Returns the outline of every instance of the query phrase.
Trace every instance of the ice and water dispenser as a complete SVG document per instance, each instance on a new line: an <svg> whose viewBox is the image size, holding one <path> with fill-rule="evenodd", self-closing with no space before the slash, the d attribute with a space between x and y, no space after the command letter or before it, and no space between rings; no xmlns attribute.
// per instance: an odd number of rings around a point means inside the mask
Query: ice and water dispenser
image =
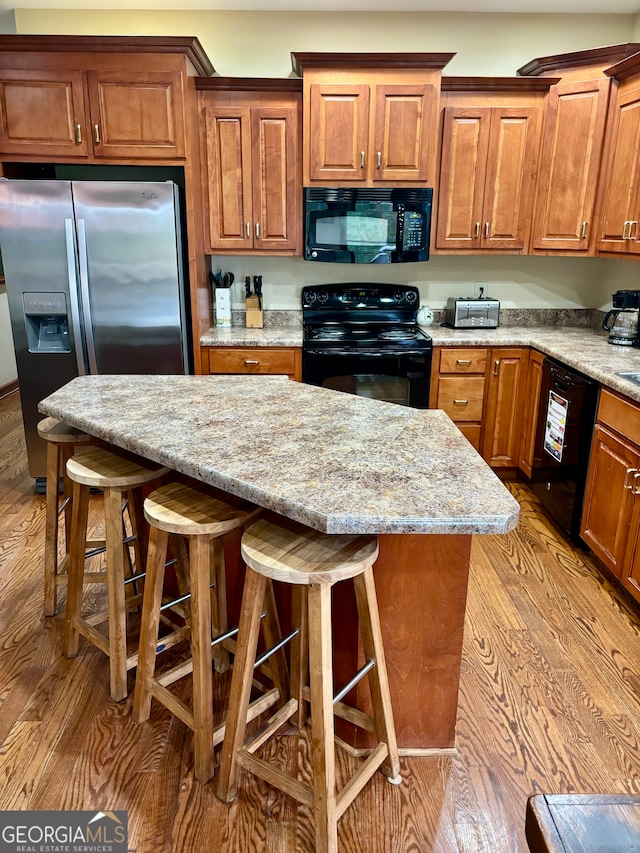
<svg viewBox="0 0 640 853"><path fill-rule="evenodd" d="M23 302L29 352L36 353L71 352L66 294L52 292L30 293L24 292L23 297Z"/></svg>

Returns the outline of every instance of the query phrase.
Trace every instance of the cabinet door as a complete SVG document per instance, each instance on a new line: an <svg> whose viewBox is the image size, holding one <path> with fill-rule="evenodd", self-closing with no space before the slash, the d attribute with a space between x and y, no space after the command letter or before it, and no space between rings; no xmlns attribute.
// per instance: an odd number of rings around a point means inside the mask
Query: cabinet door
<svg viewBox="0 0 640 853"><path fill-rule="evenodd" d="M310 86L310 110L308 134L304 145L308 146L309 180L322 181L367 181L367 164L370 87L365 84L339 84L333 85L317 83Z"/></svg>
<svg viewBox="0 0 640 853"><path fill-rule="evenodd" d="M298 111L293 108L252 108L251 113L253 208L254 249L267 250L293 250L297 249L299 187L297 178L298 170Z"/></svg>
<svg viewBox="0 0 640 853"><path fill-rule="evenodd" d="M376 85L375 90L375 123L373 159L373 181L423 181L433 183L434 177L430 160L430 139L434 136L437 117L438 93L432 85Z"/></svg>
<svg viewBox="0 0 640 853"><path fill-rule="evenodd" d="M183 109L182 76L179 71L173 72L112 71L108 72L88 71L87 75L90 97L92 133L95 157L159 159L185 158L185 139Z"/></svg>
<svg viewBox="0 0 640 853"><path fill-rule="evenodd" d="M18 154L50 157L87 156L90 150L89 129L84 106L84 89L82 72L72 71L42 70L3 70L0 74L0 152L4 154Z"/></svg>
<svg viewBox="0 0 640 853"><path fill-rule="evenodd" d="M493 108L491 114L490 133L485 183L480 248L522 250L526 247L533 203L533 191L539 139L540 112L537 107L519 108Z"/></svg>
<svg viewBox="0 0 640 853"><path fill-rule="evenodd" d="M491 108L469 108L445 107L436 235L436 247L442 249L473 249L479 247L480 240L484 190L491 115Z"/></svg>
<svg viewBox="0 0 640 853"><path fill-rule="evenodd" d="M587 82L560 84L552 87L547 100L545 123L541 148L541 159L537 188L532 247L541 250L588 250L592 233L597 182L600 166L610 80L592 80Z"/></svg>
<svg viewBox="0 0 640 853"><path fill-rule="evenodd" d="M609 162L605 171L601 190L605 198L600 219L600 234L597 246L599 251L629 253L636 251L635 245L638 235L640 184L640 90L634 90L619 98L615 115L611 129L611 145Z"/></svg>
<svg viewBox="0 0 640 853"><path fill-rule="evenodd" d="M637 601L640 601L640 502L637 498L636 486L634 486L634 499L628 539L621 574L621 578L625 587Z"/></svg>
<svg viewBox="0 0 640 853"><path fill-rule="evenodd" d="M491 467L510 467L518 465L522 425L522 407L526 385L526 372L529 350L523 349L498 348L491 351L488 380L486 418L483 456Z"/></svg>
<svg viewBox="0 0 640 853"><path fill-rule="evenodd" d="M249 108L205 107L206 156L206 174L208 185L206 195L208 202L208 233L210 250L249 249L253 246L252 228L251 133Z"/></svg>
<svg viewBox="0 0 640 853"><path fill-rule="evenodd" d="M609 570L620 578L634 500L633 494L625 485L630 473L640 466L640 457L634 445L622 441L600 424L596 424L592 443L580 535Z"/></svg>
<svg viewBox="0 0 640 853"><path fill-rule="evenodd" d="M526 387L526 393L524 399L524 408L521 453L519 467L530 477L532 473L535 448L535 444L542 380L542 367L544 360L544 354L532 350L529 354Z"/></svg>

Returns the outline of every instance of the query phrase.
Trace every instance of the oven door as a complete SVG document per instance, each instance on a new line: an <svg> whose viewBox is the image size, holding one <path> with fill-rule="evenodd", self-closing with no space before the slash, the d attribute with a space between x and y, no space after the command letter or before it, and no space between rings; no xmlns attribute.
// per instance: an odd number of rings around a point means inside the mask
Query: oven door
<svg viewBox="0 0 640 853"><path fill-rule="evenodd" d="M326 350L309 348L303 350L302 376L303 382L358 395L421 409L428 409L431 360L431 349L407 352L352 350Z"/></svg>

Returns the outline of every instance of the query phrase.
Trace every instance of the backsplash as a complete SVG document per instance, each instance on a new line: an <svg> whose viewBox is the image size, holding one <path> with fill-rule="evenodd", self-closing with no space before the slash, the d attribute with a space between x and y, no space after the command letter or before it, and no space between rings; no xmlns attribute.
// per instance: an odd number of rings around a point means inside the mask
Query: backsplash
<svg viewBox="0 0 640 853"><path fill-rule="evenodd" d="M602 311L595 309L517 309L506 308L500 310L499 324L503 326L523 326L527 327L550 326L557 326L599 328L605 315ZM302 325L302 310L264 310L264 327L294 327ZM245 327L245 311L240 309L232 309L232 326L237 327ZM444 316L444 310L434 309L434 325L442 323Z"/></svg>

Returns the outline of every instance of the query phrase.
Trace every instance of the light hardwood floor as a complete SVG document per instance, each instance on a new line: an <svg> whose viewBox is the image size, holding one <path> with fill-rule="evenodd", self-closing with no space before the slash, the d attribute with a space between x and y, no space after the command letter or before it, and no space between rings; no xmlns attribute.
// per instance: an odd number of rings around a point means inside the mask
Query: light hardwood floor
<svg viewBox="0 0 640 853"><path fill-rule="evenodd" d="M396 788L377 775L340 821L340 849L352 853L512 853L527 850L524 834L525 798L538 792L640 792L640 611L605 577L585 553L568 544L541 513L534 497L524 484L508 484L523 506L519 529L506 536L479 536L474 539L457 726L457 756L401 760L403 784ZM131 850L140 853L246 853L306 853L314 848L309 810L244 774L239 799L229 807L216 800L213 786L194 782L190 732L154 702L150 723L137 726L131 719L131 697L120 705L109 698L106 658L83 642L76 660L61 657L61 616L42 617L42 564L44 533L44 497L36 495L27 472L18 396L0 400L0 809L127 809ZM268 748L288 768L309 777L308 741L289 734ZM338 750L339 772L350 771L352 760Z"/></svg>

